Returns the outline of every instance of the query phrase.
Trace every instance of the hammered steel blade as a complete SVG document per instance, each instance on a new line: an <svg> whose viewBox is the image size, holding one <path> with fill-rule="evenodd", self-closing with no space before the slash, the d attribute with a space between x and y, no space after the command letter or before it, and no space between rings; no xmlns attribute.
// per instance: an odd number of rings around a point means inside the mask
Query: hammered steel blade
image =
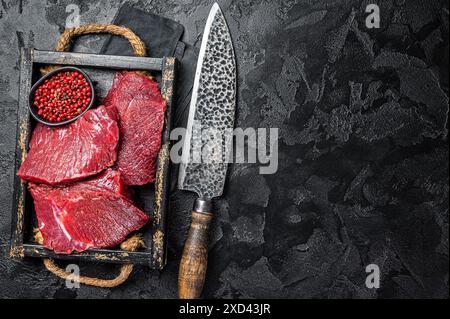
<svg viewBox="0 0 450 319"><path fill-rule="evenodd" d="M180 189L194 191L200 198L209 199L222 195L227 169L226 161L229 157L230 148L225 146L231 142L230 134L234 125L235 102L236 92L236 68L234 52L230 34L224 17L218 5L214 4L208 17L203 35L195 76L186 133L183 146L182 161L180 168L178 184ZM203 157L199 161L195 151L200 149L203 154L211 154L213 150L224 150L214 161L209 156Z"/></svg>

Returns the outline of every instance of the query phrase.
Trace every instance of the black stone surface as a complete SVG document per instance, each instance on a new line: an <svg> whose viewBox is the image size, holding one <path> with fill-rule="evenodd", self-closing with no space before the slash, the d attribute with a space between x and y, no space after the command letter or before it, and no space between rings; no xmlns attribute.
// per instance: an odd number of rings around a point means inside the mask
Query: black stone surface
<svg viewBox="0 0 450 319"><path fill-rule="evenodd" d="M237 127L279 127L279 169L275 175L260 175L256 164L231 165L224 196L216 202L216 217L211 238L210 265L204 296L217 298L270 297L313 298L448 298L448 200L449 186L448 175L449 1L391 0L379 1L381 12L381 28L368 30L365 25L365 8L369 1L322 0L314 1L269 1L229 0L219 2L230 26L237 56L239 80ZM81 7L81 23L111 21L123 1L4 1L0 5L1 38L0 43L0 298L176 298L177 269L194 195L177 192L172 195L169 222L169 262L165 271L158 273L140 267L125 284L111 290L84 286L74 290L67 289L64 283L45 270L39 260L12 261L8 257L16 122L19 46L27 46L50 50L66 23L66 5L73 3ZM184 41L198 46L205 21L212 1L184 0L129 1L139 8L174 19L185 26ZM365 285L365 266L372 263L379 265L381 272L381 288L368 290ZM117 270L116 266L84 264L81 269L83 274L110 276ZM90 37L80 42L76 49L84 51L98 51L104 38Z"/></svg>

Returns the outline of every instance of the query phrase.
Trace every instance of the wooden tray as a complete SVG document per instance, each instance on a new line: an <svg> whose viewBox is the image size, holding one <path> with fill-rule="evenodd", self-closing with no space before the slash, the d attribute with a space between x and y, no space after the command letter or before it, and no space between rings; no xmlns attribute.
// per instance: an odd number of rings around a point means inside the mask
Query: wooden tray
<svg viewBox="0 0 450 319"><path fill-rule="evenodd" d="M162 139L162 145L158 157L156 179L155 183L134 188L137 194L137 199L141 206L152 218L151 223L142 230L146 248L136 252L125 251L120 249L93 249L78 253L73 253L69 255L57 254L34 242L32 236L32 228L37 226L32 197L27 189L27 185L15 174L14 187L10 256L14 258L33 257L47 257L72 260L82 260L113 263L129 263L147 265L154 269L162 269L166 262L166 245L165 222L169 206L170 161L169 157L170 143L170 129L176 60L172 57L156 58L104 55L64 52L42 51L22 47L20 61L20 81L17 138L15 164L15 173L19 168L27 155L28 144L35 121L31 118L27 106L29 93L32 85L40 76L39 71L40 67L47 64L70 65L83 69L93 81L97 96L102 99L110 87L115 70L143 70L150 71L159 80L161 92L167 103L167 109ZM102 100L95 100L96 106Z"/></svg>

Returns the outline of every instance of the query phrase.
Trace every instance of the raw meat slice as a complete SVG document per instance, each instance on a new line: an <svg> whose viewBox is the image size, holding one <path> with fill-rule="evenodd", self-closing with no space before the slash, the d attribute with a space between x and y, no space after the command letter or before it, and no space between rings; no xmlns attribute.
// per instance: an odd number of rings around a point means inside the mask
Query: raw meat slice
<svg viewBox="0 0 450 319"><path fill-rule="evenodd" d="M166 108L166 104L158 88L158 83L146 76L136 72L122 72L116 74L112 87L104 101L104 103L108 108L115 107L118 114L121 137L117 162L117 168L123 175L125 182L129 185L142 185L151 182L155 180L157 156L161 146L161 136L164 124L164 116Z"/></svg>
<svg viewBox="0 0 450 319"><path fill-rule="evenodd" d="M54 128L38 123L34 129L30 143L30 149L24 162L17 173L24 180L55 185L77 181L96 174L113 165L116 161L119 138L119 130L117 121L113 119L105 107L101 106L87 112L78 120L65 126Z"/></svg>
<svg viewBox="0 0 450 319"><path fill-rule="evenodd" d="M107 105L109 106L104 106L106 110L110 117L114 119L114 120L118 122L119 121L119 117L118 112L115 106L111 105Z"/></svg>
<svg viewBox="0 0 450 319"><path fill-rule="evenodd" d="M81 251L92 248L101 248L114 247L123 241L130 232L137 230L147 223L150 217L136 207L125 197L117 193L107 190L90 186L83 188L78 185L71 187L54 187L47 185L30 183L29 188L33 197L40 231L42 235L44 246L53 250L57 253L68 254L74 251Z"/></svg>
<svg viewBox="0 0 450 319"><path fill-rule="evenodd" d="M122 175L119 171L109 168L98 175L88 179L71 184L67 185L68 188L71 188L67 191L78 190L105 190L120 194L131 200L133 199L133 192L123 180Z"/></svg>

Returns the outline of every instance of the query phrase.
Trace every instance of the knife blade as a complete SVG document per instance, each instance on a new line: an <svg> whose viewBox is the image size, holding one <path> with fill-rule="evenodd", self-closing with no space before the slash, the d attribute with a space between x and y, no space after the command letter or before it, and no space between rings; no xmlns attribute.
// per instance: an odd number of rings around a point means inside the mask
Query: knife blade
<svg viewBox="0 0 450 319"><path fill-rule="evenodd" d="M224 15L216 2L211 9L205 27L199 54L190 104L188 122L183 146L178 183L179 189L193 191L198 195L193 207L191 224L185 244L180 266L178 282L179 298L198 298L202 290L207 269L208 233L209 225L212 219L212 208L211 199L222 195L227 171L227 160L229 156L232 130L234 126L236 90L236 66L233 46L230 33Z"/></svg>

